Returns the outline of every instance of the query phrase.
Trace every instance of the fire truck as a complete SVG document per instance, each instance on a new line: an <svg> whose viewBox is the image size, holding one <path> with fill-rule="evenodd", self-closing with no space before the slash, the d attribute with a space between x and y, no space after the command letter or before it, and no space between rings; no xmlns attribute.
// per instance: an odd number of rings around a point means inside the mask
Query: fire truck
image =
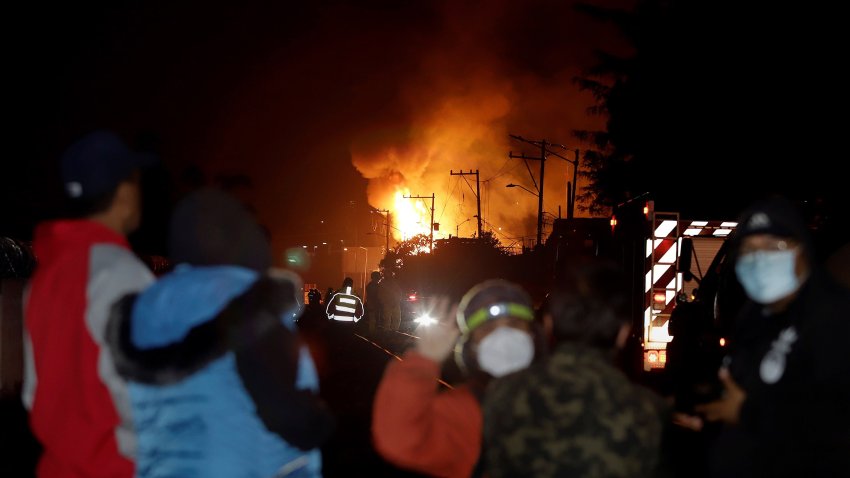
<svg viewBox="0 0 850 478"><path fill-rule="evenodd" d="M656 211L653 199L642 197L621 204L615 209L610 219L611 241L608 253L619 261L629 277L632 299L630 305L636 338L640 345L643 372L661 371L667 366L669 347L673 339L671 320L675 307L695 300L701 286L701 279L709 273L728 238L734 231L737 224L732 221L700 219L683 219L678 212Z"/></svg>
<svg viewBox="0 0 850 478"><path fill-rule="evenodd" d="M678 212L656 211L653 200L643 196L616 206L610 218L577 218L555 221L552 234L547 242L547 262L553 269L545 274L557 280L557 275L573 257L584 255L606 257L618 263L627 275L629 286L630 312L633 322L633 338L629 355L629 366L636 373L647 372L652 374L667 369L670 345L674 335L670 319L679 316L678 323L690 327L705 317L706 309L709 316L705 329L715 330L711 308L705 304L716 295L720 275L716 269L721 267L724 248L737 223L731 221L702 219L683 219Z"/></svg>

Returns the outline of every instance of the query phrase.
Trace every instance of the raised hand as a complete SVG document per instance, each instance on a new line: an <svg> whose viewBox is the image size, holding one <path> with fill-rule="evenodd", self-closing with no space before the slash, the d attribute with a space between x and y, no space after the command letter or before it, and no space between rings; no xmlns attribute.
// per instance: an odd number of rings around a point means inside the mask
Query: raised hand
<svg viewBox="0 0 850 478"><path fill-rule="evenodd" d="M438 322L416 329L419 337L416 347L418 353L438 363L442 363L452 352L460 333L455 320L457 305L452 303L448 297L437 297L433 302L430 314Z"/></svg>

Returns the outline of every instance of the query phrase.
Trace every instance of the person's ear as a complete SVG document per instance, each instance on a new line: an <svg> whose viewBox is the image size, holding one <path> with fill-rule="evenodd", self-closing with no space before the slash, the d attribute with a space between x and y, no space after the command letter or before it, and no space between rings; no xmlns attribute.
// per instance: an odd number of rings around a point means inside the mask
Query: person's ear
<svg viewBox="0 0 850 478"><path fill-rule="evenodd" d="M545 336L549 341L553 336L553 330L554 326L553 321L551 314L545 313L542 318L543 331Z"/></svg>
<svg viewBox="0 0 850 478"><path fill-rule="evenodd" d="M808 276L810 267L807 255L805 253L801 244L796 249L795 274L796 272L797 277L803 280Z"/></svg>
<svg viewBox="0 0 850 478"><path fill-rule="evenodd" d="M625 347L631 331L631 326L628 324L622 324L619 330L617 335L615 344L617 349L621 349Z"/></svg>
<svg viewBox="0 0 850 478"><path fill-rule="evenodd" d="M116 190L113 200L112 208L118 216L123 230L125 234L134 231L139 225L141 213L141 202L139 185L137 181L124 181L119 184Z"/></svg>

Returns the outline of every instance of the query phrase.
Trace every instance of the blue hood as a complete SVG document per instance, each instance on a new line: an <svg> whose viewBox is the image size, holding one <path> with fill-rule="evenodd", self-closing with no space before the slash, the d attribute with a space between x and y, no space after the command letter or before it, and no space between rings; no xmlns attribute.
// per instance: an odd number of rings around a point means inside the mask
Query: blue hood
<svg viewBox="0 0 850 478"><path fill-rule="evenodd" d="M258 278L257 272L246 268L231 266L192 267L187 265L181 265L173 272L165 276L140 294L133 307L132 315L144 320L132 320L131 337L133 344L141 349L161 347L183 340L191 329L213 318L233 299L247 290Z"/></svg>

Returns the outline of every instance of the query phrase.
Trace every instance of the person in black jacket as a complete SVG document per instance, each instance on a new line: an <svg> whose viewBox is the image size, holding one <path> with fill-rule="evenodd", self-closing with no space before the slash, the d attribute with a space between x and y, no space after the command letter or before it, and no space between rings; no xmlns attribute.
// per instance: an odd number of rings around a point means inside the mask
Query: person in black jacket
<svg viewBox="0 0 850 478"><path fill-rule="evenodd" d="M742 216L738 224L735 265L736 276L750 299L741 311L725 365L719 372L724 391L721 399L696 407L708 421L721 421L726 425L715 443L711 463L713 476L815 476L822 477L850 476L850 354L847 342L850 337L850 292L821 270L814 258L811 235L794 204L779 197L754 203Z"/></svg>
<svg viewBox="0 0 850 478"><path fill-rule="evenodd" d="M346 277L343 282L342 288L331 297L327 302L326 315L330 321L338 323L347 323L354 324L360 320L364 313L363 305L361 300L353 291L353 279Z"/></svg>
<svg viewBox="0 0 850 478"><path fill-rule="evenodd" d="M371 336L374 336L379 322L381 321L382 306L379 295L379 284L382 277L380 271L373 271L370 276L371 280L366 286L365 309L365 317L368 322L368 329Z"/></svg>

